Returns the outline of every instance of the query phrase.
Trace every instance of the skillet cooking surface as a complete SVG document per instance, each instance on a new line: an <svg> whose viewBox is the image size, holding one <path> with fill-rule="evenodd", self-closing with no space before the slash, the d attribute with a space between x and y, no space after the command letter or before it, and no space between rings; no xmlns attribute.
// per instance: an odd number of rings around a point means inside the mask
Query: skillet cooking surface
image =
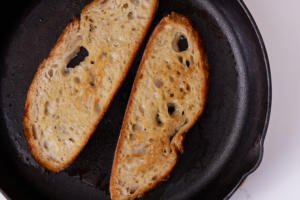
<svg viewBox="0 0 300 200"><path fill-rule="evenodd" d="M185 150L170 178L154 190L141 199L199 199L222 199L230 196L241 180L257 167L261 159L263 141L269 118L271 98L271 87L267 56L259 33L250 15L241 1L207 0L161 0L157 16L151 30L152 31L161 18L172 11L176 11L189 17L202 35L211 68L208 102L205 112L202 117L188 133L184 146ZM47 56L65 26L73 17L78 15L88 0L45 0L41 1L25 1L16 7L8 7L11 16L19 16L17 21L10 18L4 24L6 32L2 32L1 73L1 143L0 186L12 199L35 199L39 198L54 199L109 199L109 179L113 156L127 102L136 71L143 51L141 51L124 83L94 135L78 158L69 168L58 174L51 173L39 167L28 152L22 129L22 116L27 90L40 62Z"/></svg>

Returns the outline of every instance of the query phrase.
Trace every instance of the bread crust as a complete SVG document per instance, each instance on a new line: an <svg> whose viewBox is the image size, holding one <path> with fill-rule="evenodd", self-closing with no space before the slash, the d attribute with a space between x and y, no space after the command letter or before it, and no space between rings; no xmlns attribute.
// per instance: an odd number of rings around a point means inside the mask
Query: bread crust
<svg viewBox="0 0 300 200"><path fill-rule="evenodd" d="M206 101L208 92L209 73L208 70L209 68L206 55L205 55L203 43L199 33L194 29L191 21L186 17L178 13L172 12L171 14L163 18L157 26L152 34L150 39L147 45L138 70L132 89L129 99L120 135L117 146L115 152L115 157L113 163L111 176L110 181L110 192L112 200L117 200L121 199L117 190L117 168L119 164L119 158L121 154L121 148L125 140L126 135L125 131L125 127L128 123L129 118L128 116L129 110L132 105L134 95L136 94L137 84L141 80L141 75L144 70L145 63L148 58L155 39L165 26L169 24L177 24L185 27L189 33L190 33L197 44L199 52L202 58L199 62L200 71L204 74L205 79L203 82L204 86L198 95L203 98L205 105ZM144 195L145 193L154 188L162 182L167 180L175 166L178 160L179 153L183 153L183 142L187 132L196 122L203 112L205 106L202 106L194 117L189 123L189 124L182 129L182 134L176 135L172 141L171 146L172 150L176 153L176 158L173 162L168 169L164 169L164 175L159 179L149 185L138 193L123 199L133 199L138 198Z"/></svg>
<svg viewBox="0 0 300 200"><path fill-rule="evenodd" d="M121 86L134 60L137 53L140 48L153 20L158 6L158 0L153 0L152 8L152 14L149 19L145 29L138 40L139 42L135 49L134 48L134 53L130 56L128 65L125 67L125 71L119 79L117 84L117 88L109 98L109 99L103 107L103 111L99 113L98 118L85 135L84 141L82 142L75 153L71 156L69 160L57 164L53 162L49 162L46 158L44 158L38 148L35 144L32 130L31 126L32 122L32 116L30 116L29 111L32 107L32 101L34 90L37 86L37 81L40 76L43 67L46 61L51 59L56 53L60 44L64 42L65 38L74 26L80 25L80 18L76 18L72 20L66 27L58 39L55 45L51 51L47 59L43 60L39 66L31 84L28 90L27 97L25 105L24 117L23 122L24 134L28 144L28 147L33 157L40 165L49 170L53 172L59 172L64 169L68 167L77 157L89 140L93 134L104 115L107 111L114 97ZM90 7L91 7L98 2L102 2L104 3L108 0L94 0L83 9L82 13L88 11Z"/></svg>

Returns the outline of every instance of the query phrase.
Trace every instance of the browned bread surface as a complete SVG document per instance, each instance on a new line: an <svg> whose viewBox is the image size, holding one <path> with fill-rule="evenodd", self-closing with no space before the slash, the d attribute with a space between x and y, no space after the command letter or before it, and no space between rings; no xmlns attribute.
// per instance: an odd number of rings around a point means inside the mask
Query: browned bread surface
<svg viewBox="0 0 300 200"><path fill-rule="evenodd" d="M23 124L25 135L32 153L37 162L47 169L57 172L65 168L76 158L91 136L107 109L113 97L126 75L154 17L158 2L157 0L95 0L83 9L79 19L75 19L68 24L48 57L40 65L27 94ZM70 65L79 52L86 54L84 60L72 69Z"/></svg>
<svg viewBox="0 0 300 200"><path fill-rule="evenodd" d="M208 82L207 64L201 40L198 33L192 26L189 20L185 17L175 13L164 18L156 28L147 46L137 74L125 115L115 155L110 182L110 189L112 200L121 200L134 199L141 196L169 176L177 161L179 152L183 152L183 140L186 133L196 121L203 111L206 101Z"/></svg>

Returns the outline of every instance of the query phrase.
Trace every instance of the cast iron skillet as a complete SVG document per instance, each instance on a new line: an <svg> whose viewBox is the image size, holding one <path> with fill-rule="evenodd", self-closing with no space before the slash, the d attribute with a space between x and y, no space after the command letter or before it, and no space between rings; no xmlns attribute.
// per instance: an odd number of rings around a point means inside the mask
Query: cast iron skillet
<svg viewBox="0 0 300 200"><path fill-rule="evenodd" d="M261 37L255 24L242 1L234 0L161 0L157 16L152 26L152 30L161 18L172 11L176 11L189 17L202 35L210 66L210 85L208 101L204 115L189 132L184 145L185 151L169 179L154 190L148 193L143 199L209 199L207 200L229 198L246 176L256 169L262 158L263 142L267 127L271 104L271 82L267 55ZM38 65L48 54L64 27L74 16L78 15L83 7L89 0L37 0L33 1L22 1L17 4L10 3L2 10L1 19L6 19L2 22L1 47L1 142L0 187L13 199L109 199L109 180L114 151L116 145L125 108L136 71L143 51L141 51L126 80L94 135L78 158L69 168L58 174L54 174L39 167L29 153L24 138L21 124L26 93Z"/></svg>

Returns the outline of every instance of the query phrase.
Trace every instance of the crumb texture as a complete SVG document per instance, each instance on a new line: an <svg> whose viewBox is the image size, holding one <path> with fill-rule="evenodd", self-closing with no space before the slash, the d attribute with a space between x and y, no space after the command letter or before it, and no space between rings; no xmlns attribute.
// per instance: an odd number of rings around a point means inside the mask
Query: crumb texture
<svg viewBox="0 0 300 200"><path fill-rule="evenodd" d="M207 75L205 58L198 34L192 27L188 19L180 15L174 13L162 20L154 32L146 49L131 95L120 136L113 167L110 186L111 194L113 200L129 199L134 199L140 196L166 178L174 166L177 160L177 154L182 151L182 144L184 135L195 122L203 111L206 98L207 79Z"/></svg>
<svg viewBox="0 0 300 200"><path fill-rule="evenodd" d="M156 8L156 0L95 0L83 9L80 18L72 21L66 28L48 57L41 64L30 87L27 98L24 121L25 132L31 150L37 161L45 167L53 171L58 171L66 167L75 158L86 143L106 110L114 94L124 78L139 46L142 42Z"/></svg>

